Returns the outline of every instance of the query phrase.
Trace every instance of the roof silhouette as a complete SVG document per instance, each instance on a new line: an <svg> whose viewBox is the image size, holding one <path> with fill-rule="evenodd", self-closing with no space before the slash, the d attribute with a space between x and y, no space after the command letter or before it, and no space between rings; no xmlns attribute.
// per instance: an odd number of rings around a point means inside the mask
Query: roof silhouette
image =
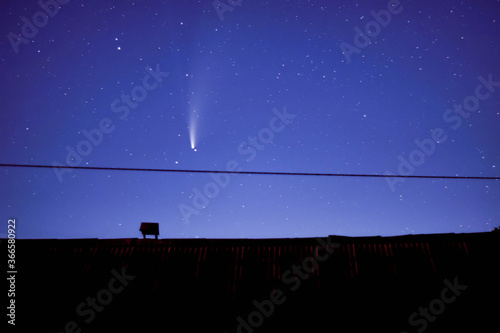
<svg viewBox="0 0 500 333"><path fill-rule="evenodd" d="M446 281L468 286L439 319L428 323L428 332L461 329L464 324L474 322L477 328L492 322L496 311L486 300L499 295L497 284L498 276L499 232L488 233L415 235L388 237L354 237L332 236L318 238L266 239L77 239L17 240L19 271L18 294L19 312L29 314L30 320L23 323L45 331L61 332L70 321L83 331L96 332L112 328L118 331L129 331L139 322L143 329L182 327L185 331L260 332L293 331L349 326L351 331L370 330L416 331L409 323L409 316L440 296ZM96 309L92 308L88 297L96 299Z"/></svg>

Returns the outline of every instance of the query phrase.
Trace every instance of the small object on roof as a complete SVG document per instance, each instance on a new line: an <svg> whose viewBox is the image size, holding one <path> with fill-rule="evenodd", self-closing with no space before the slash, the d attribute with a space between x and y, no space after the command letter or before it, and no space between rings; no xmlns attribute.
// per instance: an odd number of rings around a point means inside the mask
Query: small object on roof
<svg viewBox="0 0 500 333"><path fill-rule="evenodd" d="M155 235L155 239L158 239L159 231L159 223L156 223L142 222L140 227L140 231L142 232L144 240L146 237L146 235Z"/></svg>

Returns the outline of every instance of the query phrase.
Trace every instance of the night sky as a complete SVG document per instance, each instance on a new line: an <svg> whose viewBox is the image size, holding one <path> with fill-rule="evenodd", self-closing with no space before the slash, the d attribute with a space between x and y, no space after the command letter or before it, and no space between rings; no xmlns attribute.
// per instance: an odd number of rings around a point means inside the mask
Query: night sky
<svg viewBox="0 0 500 333"><path fill-rule="evenodd" d="M271 238L340 235L355 236L477 232L488 231L500 225L500 182L496 180L413 179L255 175L79 170L57 169L64 166L369 174L500 177L500 1L326 1L96 1L60 0L59 10L51 0L44 11L36 0L10 1L0 3L0 106L0 163L50 165L48 169L0 167L0 210L5 228L0 232L5 238L8 218L16 218L17 238L140 238L139 222L160 222L160 238Z"/></svg>

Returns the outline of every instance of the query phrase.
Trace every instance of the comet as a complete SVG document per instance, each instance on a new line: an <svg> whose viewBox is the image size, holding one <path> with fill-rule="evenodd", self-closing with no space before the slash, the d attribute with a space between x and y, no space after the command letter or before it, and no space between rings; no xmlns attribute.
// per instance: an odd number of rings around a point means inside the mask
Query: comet
<svg viewBox="0 0 500 333"><path fill-rule="evenodd" d="M196 110L194 110L190 113L189 126L189 135L191 148L195 151L197 151L195 147L196 147L196 137L197 125L198 115L196 114Z"/></svg>

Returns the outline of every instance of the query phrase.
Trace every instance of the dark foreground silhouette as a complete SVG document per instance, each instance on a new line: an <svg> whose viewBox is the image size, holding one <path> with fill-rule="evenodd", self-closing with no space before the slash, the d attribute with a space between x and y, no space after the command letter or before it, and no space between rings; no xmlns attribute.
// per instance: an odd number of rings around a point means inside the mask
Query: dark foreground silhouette
<svg viewBox="0 0 500 333"><path fill-rule="evenodd" d="M323 238L281 239L128 239L17 240L16 328L29 328L44 332L133 332L139 323L144 331L178 331L181 326L185 332L306 332L314 330L337 332L441 332L483 331L490 325L496 325L499 294L499 232L469 234L447 234L389 237L348 237L332 236Z"/></svg>

